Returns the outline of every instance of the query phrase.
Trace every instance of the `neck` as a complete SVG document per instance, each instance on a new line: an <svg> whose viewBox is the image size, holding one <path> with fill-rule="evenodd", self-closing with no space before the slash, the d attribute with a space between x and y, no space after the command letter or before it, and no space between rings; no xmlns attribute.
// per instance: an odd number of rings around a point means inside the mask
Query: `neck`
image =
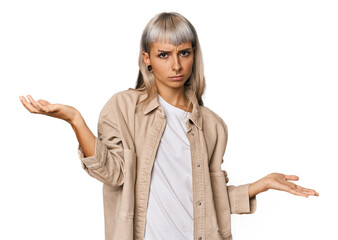
<svg viewBox="0 0 338 240"><path fill-rule="evenodd" d="M188 104L189 102L184 93L184 86L180 87L182 88L177 88L161 87L157 87L158 91L158 93L164 100L172 105L186 111L192 112L192 105L189 109L188 106Z"/></svg>

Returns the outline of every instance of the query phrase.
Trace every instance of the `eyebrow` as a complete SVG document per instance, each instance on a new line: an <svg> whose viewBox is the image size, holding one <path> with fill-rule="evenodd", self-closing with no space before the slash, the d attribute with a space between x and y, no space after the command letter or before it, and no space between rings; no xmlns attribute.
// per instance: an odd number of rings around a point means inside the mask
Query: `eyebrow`
<svg viewBox="0 0 338 240"><path fill-rule="evenodd" d="M158 49L158 52L162 52L169 53L173 51L169 51L163 50ZM191 49L193 48L187 48L180 50L181 51L193 50Z"/></svg>

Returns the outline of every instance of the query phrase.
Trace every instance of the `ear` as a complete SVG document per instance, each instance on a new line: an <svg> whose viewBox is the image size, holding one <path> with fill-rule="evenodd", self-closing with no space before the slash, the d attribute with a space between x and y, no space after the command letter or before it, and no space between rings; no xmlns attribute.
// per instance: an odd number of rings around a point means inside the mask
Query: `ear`
<svg viewBox="0 0 338 240"><path fill-rule="evenodd" d="M143 61L146 66L151 65L150 57L148 53L144 51L142 51Z"/></svg>

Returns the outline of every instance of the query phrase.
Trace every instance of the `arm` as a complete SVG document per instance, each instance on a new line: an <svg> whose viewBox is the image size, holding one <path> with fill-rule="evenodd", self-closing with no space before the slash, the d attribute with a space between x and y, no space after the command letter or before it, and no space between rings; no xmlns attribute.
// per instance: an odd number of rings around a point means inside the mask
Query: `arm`
<svg viewBox="0 0 338 240"><path fill-rule="evenodd" d="M80 113L74 107L61 104L54 104L42 99L36 101L29 95L26 97L31 101L29 102L22 96L19 97L24 107L30 112L36 114L41 114L61 119L69 123L73 129L79 142L78 149L78 153L83 167L88 174L102 182L107 184L112 187L119 187L123 185L124 177L124 149L122 144L121 127L119 123L121 121L121 114L117 101L117 94L115 94L104 106L100 113L98 124L98 138L95 137L86 124Z"/></svg>
<svg viewBox="0 0 338 240"><path fill-rule="evenodd" d="M100 113L98 123L98 137L96 138L87 127L83 119L79 117L71 124L75 132L79 142L78 149L78 155L81 161L81 164L84 170L91 176L113 188L118 188L123 185L124 181L125 164L124 161L124 148L122 138L120 122L122 115L119 110L116 95L114 95L103 107Z"/></svg>
<svg viewBox="0 0 338 240"><path fill-rule="evenodd" d="M230 204L231 213L243 214L244 213L254 213L256 209L256 195L271 189L279 190L288 192L292 194L307 197L311 195L315 196L319 196L319 193L312 189L304 188L293 183L288 180L294 181L299 180L298 176L292 175L286 175L279 173L272 173L253 183L236 186L231 185L227 186L227 188ZM219 131L224 133L219 137L218 141L226 146L228 133L227 126L221 118L222 127ZM220 155L224 156L225 149L222 148L217 159L213 160L216 167L216 169L220 169L223 162L223 160ZM228 182L228 178L226 176L226 182ZM221 163L218 159L222 159Z"/></svg>
<svg viewBox="0 0 338 240"><path fill-rule="evenodd" d="M96 138L86 124L85 121L79 111L76 115L75 117L71 122L70 120L70 124L73 129L75 133L80 146L82 148L84 155L84 157L88 156L93 156L95 151L96 139Z"/></svg>
<svg viewBox="0 0 338 240"><path fill-rule="evenodd" d="M21 95L19 98L25 108L30 112L34 114L41 114L52 117L56 118L61 119L71 124L74 131L80 144L83 148L86 155L91 157L94 153L95 147L95 137L86 124L79 111L71 106L60 104L52 104L47 101L42 99L35 101L31 95L27 95L29 102Z"/></svg>

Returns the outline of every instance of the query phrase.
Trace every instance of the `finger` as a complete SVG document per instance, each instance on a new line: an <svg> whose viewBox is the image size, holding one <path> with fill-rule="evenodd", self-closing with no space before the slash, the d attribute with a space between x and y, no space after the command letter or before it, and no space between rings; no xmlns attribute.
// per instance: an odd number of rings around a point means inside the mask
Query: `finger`
<svg viewBox="0 0 338 240"><path fill-rule="evenodd" d="M51 104L51 103L45 100L41 99L36 102L38 102L43 105L46 106Z"/></svg>
<svg viewBox="0 0 338 240"><path fill-rule="evenodd" d="M284 178L287 180L295 181L299 180L299 177L295 175L284 175Z"/></svg>
<svg viewBox="0 0 338 240"><path fill-rule="evenodd" d="M303 188L303 187L296 185L296 188L294 190L301 194L305 194L304 196L308 197L309 196L319 196L319 193L312 189Z"/></svg>
<svg viewBox="0 0 338 240"><path fill-rule="evenodd" d="M301 187L302 192L310 195L319 196L319 195L315 190L311 189L309 189Z"/></svg>
<svg viewBox="0 0 338 240"><path fill-rule="evenodd" d="M316 196L317 195L316 191L312 190L300 190L304 193L310 195Z"/></svg>
<svg viewBox="0 0 338 240"><path fill-rule="evenodd" d="M33 106L40 111L42 110L39 103L36 102L31 95L27 95L27 97L30 101Z"/></svg>
<svg viewBox="0 0 338 240"><path fill-rule="evenodd" d="M319 196L319 193L317 192L313 189L305 188L303 187L290 182L289 181L289 185L293 187L293 188L302 192L303 193L310 195Z"/></svg>
<svg viewBox="0 0 338 240"><path fill-rule="evenodd" d="M20 95L20 99L22 103L27 110L32 113L36 113L39 112L32 104L27 101L25 97L21 96Z"/></svg>
<svg viewBox="0 0 338 240"><path fill-rule="evenodd" d="M287 191L292 194L305 197L308 198L308 194L304 193L299 189L294 189L290 187Z"/></svg>
<svg viewBox="0 0 338 240"><path fill-rule="evenodd" d="M284 184L280 184L282 185L279 187L280 190L288 192L293 194L296 195L302 196L308 198L309 195L319 196L319 194L313 190L311 189L307 189L295 184L291 182L284 182Z"/></svg>
<svg viewBox="0 0 338 240"><path fill-rule="evenodd" d="M48 113L53 111L55 111L51 109L50 105L42 105L34 100L30 95L27 95L35 107L42 112Z"/></svg>

